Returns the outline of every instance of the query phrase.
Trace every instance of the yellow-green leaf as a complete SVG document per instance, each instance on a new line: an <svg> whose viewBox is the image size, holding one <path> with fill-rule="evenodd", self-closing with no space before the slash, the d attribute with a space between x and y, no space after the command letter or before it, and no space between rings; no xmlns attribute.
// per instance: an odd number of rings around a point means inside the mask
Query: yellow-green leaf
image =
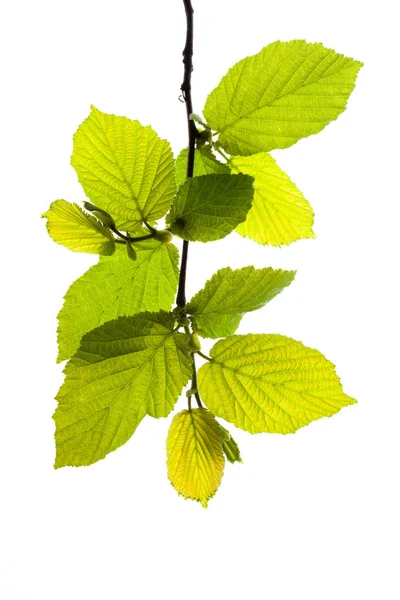
<svg viewBox="0 0 400 600"><path fill-rule="evenodd" d="M194 176L200 176L210 174L229 174L230 170L227 165L218 161L212 152L210 146L204 146L203 148L195 149L194 168ZM186 179L186 174L188 154L187 148L184 148L179 154L176 160L175 167L175 175L177 187L178 187L184 183Z"/></svg>
<svg viewBox="0 0 400 600"><path fill-rule="evenodd" d="M241 172L250 175L254 178L254 195L252 207L248 213L245 222L240 224L236 230L242 236L251 238L260 244L278 246L288 244L302 238L315 238L312 228L314 215L310 205L301 192L284 171L283 172L269 153L259 153L248 157L236 156L231 158L230 165L234 173Z"/></svg>
<svg viewBox="0 0 400 600"><path fill-rule="evenodd" d="M223 452L226 458L230 463L240 462L241 463L243 462L241 458L240 451L238 445L231 435L229 431L223 427L219 422L218 424L221 431L222 443Z"/></svg>
<svg viewBox="0 0 400 600"><path fill-rule="evenodd" d="M222 433L219 425L212 414L204 408L185 410L175 415L170 427L167 440L168 476L173 486L183 497L199 501L206 508L208 500L216 493L221 481L224 467L224 455L222 447Z"/></svg>
<svg viewBox="0 0 400 600"><path fill-rule="evenodd" d="M56 467L89 465L99 460L125 443L132 435L146 414L158 418L168 416L192 372L192 358L186 334L175 332L175 315L161 311L157 313L141 313L132 317L122 317L104 324L85 335L77 352L67 364L64 370L66 379L57 396L58 407L54 415L56 426Z"/></svg>
<svg viewBox="0 0 400 600"><path fill-rule="evenodd" d="M131 231L137 228L143 220L152 221L165 215L171 205L175 191L174 162L169 143L165 140L161 140L150 126L144 127L138 121L103 113L92 106L92 111L88 118L81 124L74 136L74 148L71 162L87 195L94 204L111 214L119 229Z"/></svg>
<svg viewBox="0 0 400 600"><path fill-rule="evenodd" d="M247 175L239 173L234 175L228 174L198 176L187 179L179 189L171 209L166 218L167 225L171 227L171 232L187 240L206 242L218 240L223 238L236 228L238 224L244 221L251 206L253 195L253 179Z"/></svg>
<svg viewBox="0 0 400 600"><path fill-rule="evenodd" d="M151 239L133 245L131 249L137 256L135 261L131 260L126 251L125 246L119 246L112 257L103 259L97 264L93 266L71 285L66 294L64 304L58 316L58 345L59 349L58 362L70 358L77 350L82 337L87 332L106 322L121 316L129 316L145 311L155 312L162 309L169 310L173 303L178 283L178 250L174 244L163 244Z"/></svg>
<svg viewBox="0 0 400 600"><path fill-rule="evenodd" d="M68 248L73 251L106 255L111 255L115 249L114 237L108 228L103 225L96 219L92 216L85 213L78 205L70 203L64 200L56 200L51 204L49 210L41 216L47 218L47 229L50 236L54 241Z"/></svg>
<svg viewBox="0 0 400 600"><path fill-rule="evenodd" d="M201 336L213 338L223 337L234 334L244 313L259 309L271 300L293 281L296 271L275 270L271 268L257 269L250 266L234 270L228 267L219 270L206 283L202 290L196 293L187 305L185 310L189 314L194 316L197 330Z"/></svg>
<svg viewBox="0 0 400 600"><path fill-rule="evenodd" d="M203 111L209 127L219 134L219 144L230 154L250 155L258 152L289 147L300 139L319 132L329 123L341 114L354 87L356 78L362 63L337 53L319 43L307 43L302 39L286 42L275 42L262 49L258 54L245 58L234 65L208 97Z"/></svg>
<svg viewBox="0 0 400 600"><path fill-rule="evenodd" d="M306 347L302 343L280 335L251 334L243 336L237 335L229 337L216 343L210 353L212 360L201 367L198 374L198 383L200 392L208 408L216 415L251 433L269 432L274 433L291 433L315 420L325 416L332 416L343 407L357 402L344 393L333 364L324 357L319 351Z"/></svg>

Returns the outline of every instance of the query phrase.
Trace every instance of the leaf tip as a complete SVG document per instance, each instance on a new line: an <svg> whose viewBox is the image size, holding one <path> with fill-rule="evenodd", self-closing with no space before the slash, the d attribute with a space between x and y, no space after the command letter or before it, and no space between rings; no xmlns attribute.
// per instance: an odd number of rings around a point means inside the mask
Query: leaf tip
<svg viewBox="0 0 400 600"><path fill-rule="evenodd" d="M353 405L358 404L358 400L349 396L345 394L344 395L347 401L346 406L350 406Z"/></svg>

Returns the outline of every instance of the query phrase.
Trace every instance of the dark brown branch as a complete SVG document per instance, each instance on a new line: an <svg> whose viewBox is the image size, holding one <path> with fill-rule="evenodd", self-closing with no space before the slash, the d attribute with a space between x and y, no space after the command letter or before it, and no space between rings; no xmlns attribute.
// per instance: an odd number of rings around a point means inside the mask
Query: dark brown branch
<svg viewBox="0 0 400 600"><path fill-rule="evenodd" d="M186 174L188 178L193 177L195 149L195 143L198 132L195 123L189 118L193 111L191 93L191 76L193 69L193 64L192 60L193 54L193 8L190 0L183 0L186 16L187 25L186 42L183 52L184 76L181 88L182 94L185 101L187 118L188 132L188 152L187 169ZM184 307L186 303L186 296L185 291L189 242L184 239L183 244L180 273L176 303L178 307Z"/></svg>
<svg viewBox="0 0 400 600"><path fill-rule="evenodd" d="M194 163L195 143L198 132L194 121L190 119L190 116L193 112L191 93L191 77L193 69L193 64L192 60L193 54L193 9L191 4L191 0L183 0L186 14L187 28L186 43L183 52L184 74L184 78L181 86L181 90L185 101L186 107L188 130L188 134L189 142L188 147L187 178L194 176L193 175Z"/></svg>

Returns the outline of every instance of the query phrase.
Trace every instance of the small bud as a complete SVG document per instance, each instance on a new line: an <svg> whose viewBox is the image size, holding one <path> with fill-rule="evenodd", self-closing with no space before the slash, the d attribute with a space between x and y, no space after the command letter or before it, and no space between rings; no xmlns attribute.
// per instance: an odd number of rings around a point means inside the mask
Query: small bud
<svg viewBox="0 0 400 600"><path fill-rule="evenodd" d="M85 209L89 211L98 210L98 208L90 202L84 201L83 204Z"/></svg>
<svg viewBox="0 0 400 600"><path fill-rule="evenodd" d="M190 324L190 319L188 317L184 316L180 317L179 316L178 321L179 325L184 326L189 326Z"/></svg>
<svg viewBox="0 0 400 600"><path fill-rule="evenodd" d="M189 344L190 348L195 352L201 349L201 345L199 337L197 333L195 332L194 332L190 335Z"/></svg>
<svg viewBox="0 0 400 600"><path fill-rule="evenodd" d="M128 240L126 243L127 254L130 259L134 261L138 260L137 259L137 254L135 250L132 246Z"/></svg>
<svg viewBox="0 0 400 600"><path fill-rule="evenodd" d="M211 144L212 142L212 134L211 130L207 129L203 130L205 131L200 132L198 136L196 138L196 145L198 149L199 149L206 145L207 144Z"/></svg>
<svg viewBox="0 0 400 600"><path fill-rule="evenodd" d="M155 239L165 244L167 244L171 242L173 238L173 236L171 232L166 230L158 230L160 231L156 231L154 238Z"/></svg>
<svg viewBox="0 0 400 600"><path fill-rule="evenodd" d="M115 223L112 217L105 211L88 202L84 201L84 207L88 210L104 225L111 228L115 228Z"/></svg>
<svg viewBox="0 0 400 600"><path fill-rule="evenodd" d="M110 215L105 215L102 213L97 212L99 211L92 211L92 213L101 223L107 227L111 228L115 228L115 223L113 219Z"/></svg>

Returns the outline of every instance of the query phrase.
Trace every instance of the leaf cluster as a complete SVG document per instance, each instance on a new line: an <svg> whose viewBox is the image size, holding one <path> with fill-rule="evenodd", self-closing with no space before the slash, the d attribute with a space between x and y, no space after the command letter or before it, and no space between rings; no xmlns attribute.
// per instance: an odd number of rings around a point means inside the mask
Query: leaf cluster
<svg viewBox="0 0 400 600"><path fill-rule="evenodd" d="M56 467L91 465L128 441L144 417L167 417L187 384L188 407L173 418L167 440L168 478L179 493L206 505L221 483L225 462L241 462L239 448L229 432L217 421L216 416L250 433L292 433L322 416L330 416L355 401L344 393L333 365L321 353L287 337L274 334L235 334L244 314L262 308L292 282L296 272L269 268L219 269L184 306L173 306L180 276L178 251L172 237L205 243L224 238L234 231L263 245L279 246L313 236L313 209L296 186L269 153L322 130L344 110L362 64L317 44L298 41L276 42L234 65L207 98L202 117L192 115L197 134L193 178L186 179L187 149L181 151L175 161L169 144L152 129L128 118L103 113L94 107L75 133L72 163L87 198L81 206L57 199L44 215L52 239L73 251L99 254L99 261L70 286L58 318L58 361L67 360L64 383L57 396L56 425ZM202 354L200 337L218 339L208 356ZM197 372L195 361L196 354L207 360Z"/></svg>

